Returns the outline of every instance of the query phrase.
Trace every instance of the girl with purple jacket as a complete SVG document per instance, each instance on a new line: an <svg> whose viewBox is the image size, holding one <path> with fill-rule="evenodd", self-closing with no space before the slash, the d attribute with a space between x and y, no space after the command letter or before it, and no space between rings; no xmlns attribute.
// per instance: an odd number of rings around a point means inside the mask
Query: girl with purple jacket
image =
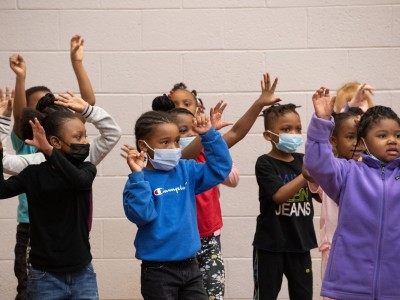
<svg viewBox="0 0 400 300"><path fill-rule="evenodd" d="M391 108L380 106L369 108L360 120L357 131L358 139L365 147L361 162L334 158L329 140L335 125L331 116L333 110L335 99L330 97L329 90L322 87L313 96L315 113L308 128L304 162L305 167L320 186L339 206L338 226L333 239L331 252L321 291L322 296L338 299L362 300L367 299L400 299L400 290L398 286L400 279L400 197L400 119Z"/></svg>

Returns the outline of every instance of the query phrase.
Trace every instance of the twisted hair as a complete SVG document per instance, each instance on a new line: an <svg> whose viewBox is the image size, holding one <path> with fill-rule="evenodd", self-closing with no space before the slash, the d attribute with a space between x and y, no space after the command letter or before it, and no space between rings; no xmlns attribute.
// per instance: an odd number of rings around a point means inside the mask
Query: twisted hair
<svg viewBox="0 0 400 300"><path fill-rule="evenodd" d="M171 91L171 93L175 92L177 90L184 90L190 92L193 96L197 103L197 105L201 111L203 113L205 109L204 103L203 103L202 99L197 96L197 91L195 90L189 91L187 88L186 84L182 82L178 83L176 83L173 87Z"/></svg>
<svg viewBox="0 0 400 300"><path fill-rule="evenodd" d="M45 131L47 140L52 136L60 136L64 123L69 120L78 118L78 116L73 113L69 111L56 111L47 115L41 113L35 110L27 108L28 109L24 109L22 117L23 122L22 125L22 139L33 139L33 134L31 126L29 123L29 120L34 121L34 118L37 118L43 127Z"/></svg>
<svg viewBox="0 0 400 300"><path fill-rule="evenodd" d="M301 107L294 104L285 104L281 105L278 103L275 104L263 110L261 115L259 115L264 117L264 126L265 130L267 130L271 128L278 118L288 113L294 113L298 115L296 108Z"/></svg>
<svg viewBox="0 0 400 300"><path fill-rule="evenodd" d="M139 152L141 151L138 143L139 140L144 140L149 137L152 132L154 128L161 124L174 123L166 112L162 111L149 111L142 114L136 122L135 127L136 146Z"/></svg>
<svg viewBox="0 0 400 300"><path fill-rule="evenodd" d="M364 112L363 111L361 108L357 107L351 107L348 111L340 113L335 113L335 111L332 115L334 119L335 125L332 135L335 136L337 135L340 129L342 123L346 120L350 118L353 118L357 116L362 116Z"/></svg>
<svg viewBox="0 0 400 300"><path fill-rule="evenodd" d="M365 112L361 118L360 122L358 123L357 134L357 144L360 142L361 138L365 138L369 129L374 125L379 123L381 120L388 119L396 121L400 127L400 120L396 113L389 107L381 106L375 106L370 108Z"/></svg>
<svg viewBox="0 0 400 300"><path fill-rule="evenodd" d="M49 114L55 111L69 111L68 109L62 106L58 105L55 104L55 98L54 94L50 93L47 93L47 94L40 98L36 106L36 110L44 114Z"/></svg>
<svg viewBox="0 0 400 300"><path fill-rule="evenodd" d="M176 107L169 97L165 94L161 95L163 96L158 96L153 99L152 103L152 107L153 111L168 111Z"/></svg>

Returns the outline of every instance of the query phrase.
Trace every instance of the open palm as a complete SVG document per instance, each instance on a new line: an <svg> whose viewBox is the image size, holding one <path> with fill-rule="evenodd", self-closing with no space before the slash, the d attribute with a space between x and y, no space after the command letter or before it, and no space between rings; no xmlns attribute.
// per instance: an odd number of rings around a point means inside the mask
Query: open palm
<svg viewBox="0 0 400 300"><path fill-rule="evenodd" d="M333 112L334 106L335 101L336 97L331 97L329 93L329 89L327 88L322 87L316 91L313 95L312 97L314 108L316 115L320 118L329 120Z"/></svg>

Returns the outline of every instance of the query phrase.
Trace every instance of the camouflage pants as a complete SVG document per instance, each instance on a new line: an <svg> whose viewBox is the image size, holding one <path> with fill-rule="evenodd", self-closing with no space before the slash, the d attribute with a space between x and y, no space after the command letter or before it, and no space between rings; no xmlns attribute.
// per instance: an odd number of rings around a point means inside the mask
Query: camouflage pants
<svg viewBox="0 0 400 300"><path fill-rule="evenodd" d="M225 276L224 265L223 260L221 254L220 247L214 235L201 239L201 248L197 254L197 259L199 263L200 272L202 273L204 287L205 287L209 300L222 300L224 295L224 286Z"/></svg>
<svg viewBox="0 0 400 300"><path fill-rule="evenodd" d="M20 223L17 225L16 242L15 249L14 272L18 282L17 289L17 293L16 300L23 300L27 299L26 289L27 289L28 278L29 258L29 223Z"/></svg>

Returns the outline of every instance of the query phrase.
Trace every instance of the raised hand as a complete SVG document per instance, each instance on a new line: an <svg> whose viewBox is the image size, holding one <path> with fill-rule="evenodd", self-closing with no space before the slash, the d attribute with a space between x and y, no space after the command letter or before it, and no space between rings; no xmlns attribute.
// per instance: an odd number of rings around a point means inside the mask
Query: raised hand
<svg viewBox="0 0 400 300"><path fill-rule="evenodd" d="M223 112L227 105L227 103L222 100L220 100L216 105L215 107L210 109L210 119L212 127L216 130L219 130L225 127L233 124L233 122L226 122L222 120L222 116Z"/></svg>
<svg viewBox="0 0 400 300"><path fill-rule="evenodd" d="M127 160L127 163L130 168L132 172L140 172L143 170L145 162L145 156L144 151L140 152L136 150L136 148L127 144L123 144L125 145L120 149L125 153L121 153L122 157Z"/></svg>
<svg viewBox="0 0 400 300"><path fill-rule="evenodd" d="M29 120L29 122L32 128L33 134L33 138L32 140L26 139L25 142L26 144L31 145L35 147L40 151L49 156L51 155L53 148L49 143L46 138L45 130L44 129L36 117L34 120L35 121Z"/></svg>
<svg viewBox="0 0 400 300"><path fill-rule="evenodd" d="M88 103L81 98L77 96L75 96L72 92L68 92L65 94L60 94L54 98L57 100L54 103L61 106L71 109L74 111L78 113L82 113L84 110L87 104Z"/></svg>
<svg viewBox="0 0 400 300"><path fill-rule="evenodd" d="M15 95L15 93L14 88L11 92L11 94L10 95L10 90L7 86L6 89L5 98L3 92L3 91L0 87L0 116L9 117L11 117L12 111L12 106Z"/></svg>
<svg viewBox="0 0 400 300"><path fill-rule="evenodd" d="M261 80L261 94L258 100L258 101L262 102L263 106L269 106L281 101L281 99L280 98L276 98L274 94L278 82L278 78L275 78L275 79L272 85L271 84L269 73L265 73L264 75L263 73L263 80Z"/></svg>
<svg viewBox="0 0 400 300"><path fill-rule="evenodd" d="M71 61L74 62L82 62L84 57L84 41L81 37L80 35L76 35L72 37L70 43L70 51Z"/></svg>
<svg viewBox="0 0 400 300"><path fill-rule="evenodd" d="M25 62L23 58L20 54L13 54L9 59L9 63L11 68L15 73L18 77L26 77L26 66Z"/></svg>
<svg viewBox="0 0 400 300"><path fill-rule="evenodd" d="M211 123L208 116L204 115L198 115L193 118L193 129L197 134L202 135L209 131L209 130L211 127Z"/></svg>
<svg viewBox="0 0 400 300"><path fill-rule="evenodd" d="M363 84L359 86L355 94L349 103L350 108L351 107L357 107L361 108L364 112L368 109L368 101L366 97L366 93L371 93L369 94L374 95L375 88L366 84L367 83L363 83Z"/></svg>
<svg viewBox="0 0 400 300"><path fill-rule="evenodd" d="M318 118L329 120L334 110L334 105L336 98L335 96L331 97L329 93L329 89L324 87L322 87L316 91L313 95L312 98L315 111L316 114Z"/></svg>

